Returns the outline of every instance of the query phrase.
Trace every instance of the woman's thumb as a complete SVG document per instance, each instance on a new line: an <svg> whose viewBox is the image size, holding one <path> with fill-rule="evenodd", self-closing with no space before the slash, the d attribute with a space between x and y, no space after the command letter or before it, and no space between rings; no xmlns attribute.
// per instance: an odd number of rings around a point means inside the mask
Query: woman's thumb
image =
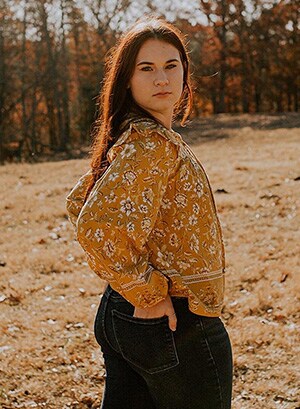
<svg viewBox="0 0 300 409"><path fill-rule="evenodd" d="M177 319L176 314L173 309L173 313L172 311L168 316L169 322L169 327L172 331L176 331L177 323Z"/></svg>

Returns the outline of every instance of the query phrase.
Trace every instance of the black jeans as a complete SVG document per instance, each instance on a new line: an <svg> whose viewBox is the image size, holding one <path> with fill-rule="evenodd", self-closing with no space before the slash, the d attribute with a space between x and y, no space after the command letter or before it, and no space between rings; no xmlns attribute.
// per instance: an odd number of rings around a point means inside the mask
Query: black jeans
<svg viewBox="0 0 300 409"><path fill-rule="evenodd" d="M106 380L101 409L229 409L231 405L232 381L232 355L230 341L226 330L220 318L213 318L196 315L189 311L187 299L179 297L172 297L173 304L177 315L177 329L174 333L168 328L168 317L146 319L133 317L134 307L120 295L108 286L102 298L95 320L95 337L102 349L106 370Z"/></svg>

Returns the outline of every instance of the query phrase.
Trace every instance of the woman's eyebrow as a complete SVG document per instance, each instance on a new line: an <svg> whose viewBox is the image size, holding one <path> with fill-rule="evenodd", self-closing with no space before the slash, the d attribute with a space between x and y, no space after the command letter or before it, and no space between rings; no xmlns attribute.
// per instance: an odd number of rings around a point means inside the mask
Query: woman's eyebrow
<svg viewBox="0 0 300 409"><path fill-rule="evenodd" d="M142 61L138 63L137 66L144 65L154 65L154 63L152 62ZM166 64L168 64L172 62L179 62L179 60L177 59L171 59L167 61L166 60Z"/></svg>

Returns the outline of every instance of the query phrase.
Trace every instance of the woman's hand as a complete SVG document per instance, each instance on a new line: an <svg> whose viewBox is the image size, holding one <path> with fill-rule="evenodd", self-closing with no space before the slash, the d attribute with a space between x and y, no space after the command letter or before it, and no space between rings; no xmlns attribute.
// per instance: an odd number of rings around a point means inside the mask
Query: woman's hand
<svg viewBox="0 0 300 409"><path fill-rule="evenodd" d="M177 321L176 315L175 313L171 298L168 294L166 298L166 299L156 304L155 306L147 308L141 308L135 307L134 313L134 317L141 318L151 319L152 318L157 318L165 316L168 316L169 322L169 327L172 331L176 331Z"/></svg>

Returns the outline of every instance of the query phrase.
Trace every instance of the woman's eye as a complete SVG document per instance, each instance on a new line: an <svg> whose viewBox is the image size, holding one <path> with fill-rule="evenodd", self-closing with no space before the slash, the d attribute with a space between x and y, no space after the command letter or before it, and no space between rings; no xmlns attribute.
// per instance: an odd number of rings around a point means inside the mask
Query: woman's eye
<svg viewBox="0 0 300 409"><path fill-rule="evenodd" d="M148 66L141 68L142 71L151 71L152 69L152 67Z"/></svg>
<svg viewBox="0 0 300 409"><path fill-rule="evenodd" d="M167 69L171 69L176 67L176 64L170 64L166 66Z"/></svg>

